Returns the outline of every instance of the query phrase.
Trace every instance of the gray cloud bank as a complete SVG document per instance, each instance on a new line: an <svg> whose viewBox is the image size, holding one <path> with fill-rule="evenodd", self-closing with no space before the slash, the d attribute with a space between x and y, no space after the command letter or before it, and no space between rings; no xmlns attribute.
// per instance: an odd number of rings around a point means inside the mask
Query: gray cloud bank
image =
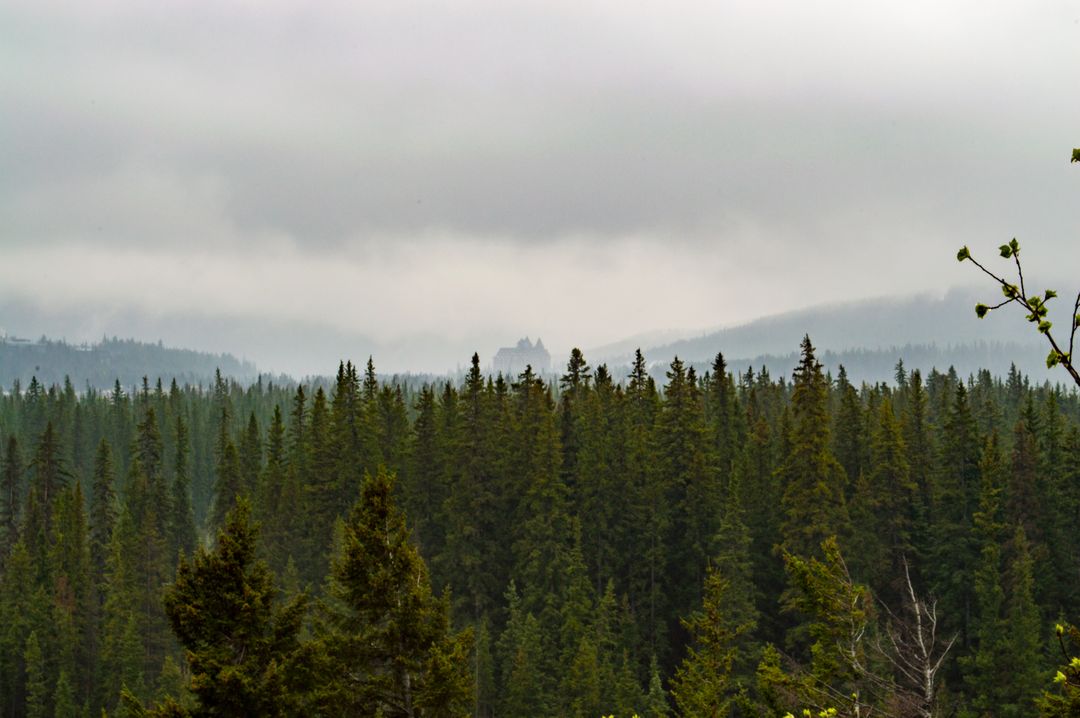
<svg viewBox="0 0 1080 718"><path fill-rule="evenodd" d="M815 303L940 287L970 278L949 260L958 244L992 247L1013 234L1030 241L1033 272L1076 266L1080 174L1064 162L1080 128L1080 2L746 2L641 4L605 2L324 3L248 2L137 3L114 0L76 4L14 0L0 7L0 301L36 306L46 316L92 316L86 327L136 311L167 341L178 316L305 326L313 333L409 347L539 333L554 346L603 343L646 329L711 327ZM430 369L420 350L400 368ZM299 366L281 354L259 364Z"/></svg>

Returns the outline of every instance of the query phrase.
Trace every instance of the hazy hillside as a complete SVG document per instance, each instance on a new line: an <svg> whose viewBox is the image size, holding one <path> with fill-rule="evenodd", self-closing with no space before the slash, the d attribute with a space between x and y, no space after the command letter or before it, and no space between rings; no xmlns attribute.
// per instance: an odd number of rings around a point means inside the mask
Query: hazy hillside
<svg viewBox="0 0 1080 718"><path fill-rule="evenodd" d="M919 370L925 375L935 368L943 373L952 367L962 379L987 369L995 376L1007 376L1012 364L1037 383L1047 379L1054 383L1068 379L1061 371L1047 371L1043 360L1044 352L1039 344L973 342L968 344L944 346L922 344L871 350L855 349L840 351L822 351L818 356L825 370L835 376L840 366L844 367L850 380L856 383L894 382L897 364L902 360L906 370ZM756 373L763 367L774 377L790 377L798 361L798 352L792 352L784 355L761 355L750 358L733 358L728 360L729 370L743 374L751 367ZM699 373L708 369L712 362L692 362Z"/></svg>
<svg viewBox="0 0 1080 718"><path fill-rule="evenodd" d="M125 388L137 385L145 375L152 381L159 377L167 382L174 378L180 383L205 383L212 379L217 368L225 375L241 380L253 380L257 374L256 365L227 354L212 354L131 340L105 339L96 344L78 345L44 339L33 341L0 338L0 387L7 391L17 379L24 388L33 376L46 385L62 382L68 376L78 390L88 385L99 388L109 388L118 379Z"/></svg>
<svg viewBox="0 0 1080 718"><path fill-rule="evenodd" d="M826 368L834 371L842 363L854 380L878 381L891 379L896 362L902 358L909 369L954 368L962 375L984 368L1003 375L1013 362L1036 379L1049 377L1044 365L1045 349L1018 312L1007 312L979 321L973 309L976 302L987 297L968 290L952 290L942 298L924 295L904 298L884 298L848 304L818 306L766 318L659 345L641 347L651 362L665 363L675 356L704 367L722 350L733 370L765 366L772 372L790 373L802 336L809 334ZM628 364L631 357L627 352L606 357L598 351L592 359L615 365Z"/></svg>

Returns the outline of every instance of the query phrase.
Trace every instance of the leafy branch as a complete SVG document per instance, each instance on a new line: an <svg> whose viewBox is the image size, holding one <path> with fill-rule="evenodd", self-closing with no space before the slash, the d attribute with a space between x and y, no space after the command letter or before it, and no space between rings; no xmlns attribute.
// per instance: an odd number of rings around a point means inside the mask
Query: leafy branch
<svg viewBox="0 0 1080 718"><path fill-rule="evenodd" d="M996 305L977 304L975 308L978 317L983 318L992 311L1014 303L1018 304L1028 312L1026 319L1037 326L1037 331L1047 337L1052 348L1046 359L1047 368L1052 368L1060 364L1067 370L1076 384L1080 387L1080 374L1073 363L1073 352L1077 331L1080 326L1080 293L1077 294L1070 320L1068 351L1064 351L1051 331L1053 324L1048 318L1048 302L1057 297L1057 293L1050 289L1045 290L1041 296L1036 293L1029 295L1026 289L1020 257L1020 245L1014 237L1009 243L1000 246L999 251L1002 258L1014 260L1018 281L1011 282L991 271L973 257L968 247L964 246L957 252L957 261L970 261L1000 286L1005 299ZM1080 149L1074 150L1072 162L1080 162Z"/></svg>

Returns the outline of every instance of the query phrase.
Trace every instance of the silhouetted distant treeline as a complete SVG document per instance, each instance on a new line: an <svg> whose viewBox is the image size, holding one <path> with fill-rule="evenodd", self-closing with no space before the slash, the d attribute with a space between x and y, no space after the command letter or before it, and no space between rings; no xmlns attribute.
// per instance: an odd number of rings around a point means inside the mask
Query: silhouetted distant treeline
<svg viewBox="0 0 1080 718"><path fill-rule="evenodd" d="M146 343L128 339L106 338L97 344L79 345L42 338L36 341L0 337L0 385L8 389L17 381L25 387L34 376L44 384L62 383L67 376L79 391L88 385L97 388L111 388L117 380L126 388L139 384L144 376L174 378L180 383L210 383L218 368L223 375L240 380L253 380L257 374L256 365L227 354L213 354L167 347L160 343Z"/></svg>
<svg viewBox="0 0 1080 718"><path fill-rule="evenodd" d="M984 368L994 375L1007 375L1013 366L1036 382L1050 380L1053 384L1062 379L1061 375L1048 371L1043 363L1042 345L1005 342L974 342L964 344L941 346L934 344L908 344L904 346L874 349L859 348L840 351L825 350L820 353L820 360L826 371L835 375L842 365L850 380L859 383L895 382L899 363L908 370L917 369L926 374L935 369L943 373L951 368L961 377L974 375ZM733 370L744 372L751 367L757 370L763 367L774 376L785 376L798 360L798 354L793 352L785 355L770 354L759 355L752 358L731 360L729 364ZM707 371L711 363L694 361L693 366L700 372ZM662 374L661 367L657 367L658 376Z"/></svg>

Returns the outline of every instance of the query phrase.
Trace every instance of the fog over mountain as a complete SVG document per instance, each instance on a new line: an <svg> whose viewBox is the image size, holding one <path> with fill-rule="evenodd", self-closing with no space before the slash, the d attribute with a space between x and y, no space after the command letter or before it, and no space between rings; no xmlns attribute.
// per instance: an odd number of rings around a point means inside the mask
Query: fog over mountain
<svg viewBox="0 0 1080 718"><path fill-rule="evenodd" d="M774 374L790 374L801 338L808 334L821 351L824 364L833 371L843 362L854 380L890 381L896 361L902 358L909 369L955 366L962 374L985 367L1002 374L1014 363L1038 380L1051 376L1044 369L1045 348L1021 312L1006 310L978 321L973 309L976 302L988 300L988 290L954 289L941 296L926 294L902 297L881 297L853 302L829 304L757 318L731 327L692 332L669 329L635 335L609 345L594 346L579 341L593 367L604 362L617 369L628 365L635 349L641 348L658 373L675 356L704 368L722 351L733 369L767 366ZM490 332L448 341L438 336L415 334L384 345L364 336L323 325L286 320L254 322L202 316L150 316L130 310L87 322L81 315L44 314L29 305L0 305L0 326L12 335L35 338L43 335L75 342L93 342L123 326L137 339L209 352L233 354L256 364L259 371L288 374L295 378L332 374L340 358L363 362L371 355L381 373L420 372L441 375L458 373L475 351L487 367L499 345L513 345L519 336L530 333L525 325L519 334ZM552 370L561 371L570 348L545 341L552 355ZM1061 303L1052 316L1069 309Z"/></svg>
<svg viewBox="0 0 1080 718"><path fill-rule="evenodd" d="M1015 234L1030 248L1025 258L1034 276L1080 263L1080 218L1074 210L1080 176L1067 165L1079 115L1080 15L1074 3L905 2L635 3L588 2L346 3L141 3L123 0L83 3L13 0L0 9L0 320L14 331L80 340L115 334L255 357L262 368L299 374L325 371L339 356L377 354L388 369L440 371L524 336L541 337L557 354L575 344L606 345L651 329L695 333L823 303L941 290L973 279L952 257L961 243L989 250Z"/></svg>

